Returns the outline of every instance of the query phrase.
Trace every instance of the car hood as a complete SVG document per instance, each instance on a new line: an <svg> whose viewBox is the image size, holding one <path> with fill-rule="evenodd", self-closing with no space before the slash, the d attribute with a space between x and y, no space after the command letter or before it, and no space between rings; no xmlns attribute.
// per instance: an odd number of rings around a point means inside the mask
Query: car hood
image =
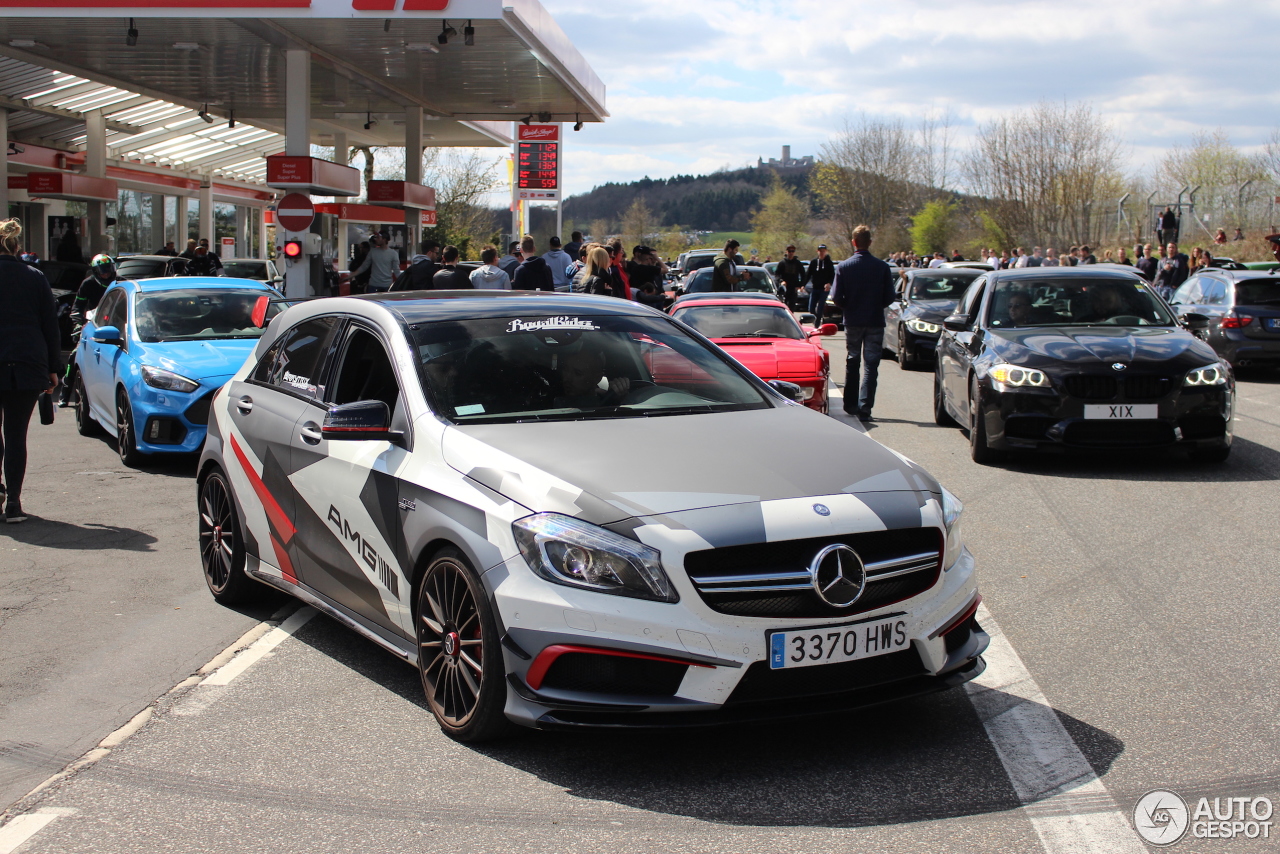
<svg viewBox="0 0 1280 854"><path fill-rule="evenodd" d="M142 363L168 370L194 380L233 375L252 353L260 340L256 339L232 339L201 341L178 341L144 344L137 356Z"/></svg>
<svg viewBox="0 0 1280 854"><path fill-rule="evenodd" d="M763 410L647 418L491 425L457 426L446 429L442 449L445 461L472 481L536 512L562 512L602 526L629 518L711 507L814 496L856 494L897 528L920 524L919 509L941 492L935 479L913 462L842 422L797 405ZM789 449L799 446L824 449L822 453L794 454ZM800 441L776 442L781 435Z"/></svg>
<svg viewBox="0 0 1280 854"><path fill-rule="evenodd" d="M1051 366L1055 363L1069 366L1120 363L1136 367L1174 364L1189 369L1217 361L1217 356L1209 345L1183 329L1171 327L1036 327L1024 329L990 330L989 350L1002 361L1036 367Z"/></svg>
<svg viewBox="0 0 1280 854"><path fill-rule="evenodd" d="M725 338L710 339L756 375L769 380L783 375L814 374L821 360L810 342L791 339Z"/></svg>
<svg viewBox="0 0 1280 854"><path fill-rule="evenodd" d="M903 313L904 319L917 318L923 320L940 324L947 317L953 314L958 304L958 300L949 300L927 300L913 301Z"/></svg>

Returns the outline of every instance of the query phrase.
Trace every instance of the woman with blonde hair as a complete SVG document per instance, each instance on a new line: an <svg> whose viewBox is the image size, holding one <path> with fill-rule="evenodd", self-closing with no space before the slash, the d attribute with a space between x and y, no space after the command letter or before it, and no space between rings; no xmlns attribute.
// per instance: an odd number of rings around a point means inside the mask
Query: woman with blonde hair
<svg viewBox="0 0 1280 854"><path fill-rule="evenodd" d="M52 392L57 388L61 365L60 335L53 293L44 274L19 259L21 226L16 219L0 221L0 458L3 469L0 497L4 504L4 518L9 524L25 521L20 499L27 463L27 433L30 420L41 392Z"/></svg>
<svg viewBox="0 0 1280 854"><path fill-rule="evenodd" d="M601 246L596 246L588 252L585 265L582 274L580 291L584 293L609 296L614 296L612 278L610 274L611 259L609 251Z"/></svg>

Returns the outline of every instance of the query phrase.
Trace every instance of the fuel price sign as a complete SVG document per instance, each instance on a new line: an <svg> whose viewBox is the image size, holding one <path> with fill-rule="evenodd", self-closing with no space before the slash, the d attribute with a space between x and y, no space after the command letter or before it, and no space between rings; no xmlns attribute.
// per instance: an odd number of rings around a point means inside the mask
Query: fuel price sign
<svg viewBox="0 0 1280 854"><path fill-rule="evenodd" d="M544 199L557 197L559 188L560 156L559 126L554 124L533 125L520 125L516 148L516 185L520 199Z"/></svg>

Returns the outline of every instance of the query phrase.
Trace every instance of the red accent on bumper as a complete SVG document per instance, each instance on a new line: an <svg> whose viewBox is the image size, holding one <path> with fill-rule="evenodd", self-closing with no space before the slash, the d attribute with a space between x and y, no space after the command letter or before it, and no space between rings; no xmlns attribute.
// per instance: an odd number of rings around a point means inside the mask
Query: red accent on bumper
<svg viewBox="0 0 1280 854"><path fill-rule="evenodd" d="M287 546L295 533L296 529L253 467L233 434L229 436L231 447L247 476L268 517L270 524L280 535L282 544Z"/></svg>
<svg viewBox="0 0 1280 854"><path fill-rule="evenodd" d="M531 688L538 690L541 686L549 668L560 656L569 653L581 653L648 660L714 669L714 665L677 658L613 649L598 648L576 645L556 644L547 647L535 658L526 675L526 681Z"/></svg>
<svg viewBox="0 0 1280 854"><path fill-rule="evenodd" d="M286 549L277 539L274 534L269 534L270 541L277 560L278 565L284 578L291 583L297 584L297 577Z"/></svg>
<svg viewBox="0 0 1280 854"><path fill-rule="evenodd" d="M976 593L969 605L956 616L949 621L942 627L930 635L930 639L935 639L946 635L955 630L976 613L978 607L982 601L982 596Z"/></svg>

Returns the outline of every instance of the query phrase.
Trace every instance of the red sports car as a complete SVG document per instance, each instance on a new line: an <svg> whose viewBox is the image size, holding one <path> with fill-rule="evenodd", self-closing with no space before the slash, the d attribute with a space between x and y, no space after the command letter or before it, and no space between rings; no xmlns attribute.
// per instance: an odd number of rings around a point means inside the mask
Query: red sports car
<svg viewBox="0 0 1280 854"><path fill-rule="evenodd" d="M826 324L816 329L802 327L784 305L770 301L727 296L721 299L705 299L681 303L671 308L672 315L716 343L763 380L784 380L801 386L804 405L823 413L828 411L827 383L830 369L829 353L812 339L838 332L836 324Z"/></svg>

